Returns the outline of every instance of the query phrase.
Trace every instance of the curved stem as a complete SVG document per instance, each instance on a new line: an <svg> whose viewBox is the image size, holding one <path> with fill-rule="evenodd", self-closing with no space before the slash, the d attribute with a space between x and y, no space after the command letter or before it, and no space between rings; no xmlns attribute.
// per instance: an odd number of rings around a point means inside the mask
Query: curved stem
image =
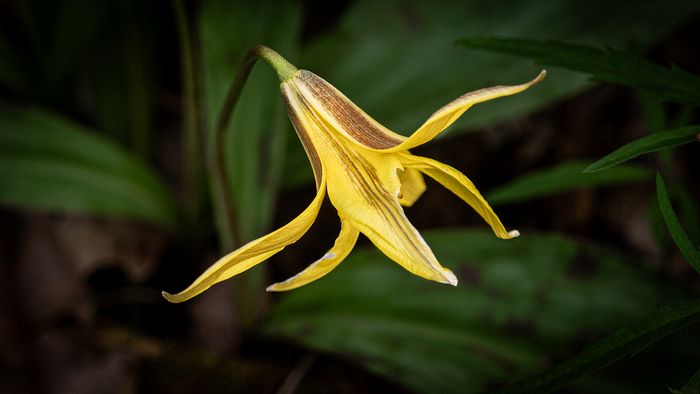
<svg viewBox="0 0 700 394"><path fill-rule="evenodd" d="M268 47L258 45L248 51L241 64L229 89L227 96L217 119L215 130L213 154L213 163L215 188L225 217L222 237L222 245L227 251L240 244L238 233L236 229L236 219L235 208L233 204L233 191L230 184L228 170L226 166L225 153L226 132L232 115L246 81L257 59L261 58L271 65L282 82L290 78L297 69L276 52Z"/></svg>
<svg viewBox="0 0 700 394"><path fill-rule="evenodd" d="M240 243L236 226L237 221L233 199L233 194L225 158L226 132L234 109L239 99L243 87L258 57L254 50L249 50L236 74L220 112L215 126L213 152L212 151L213 180L220 206L223 211L219 213L223 215L220 238L224 249L230 250Z"/></svg>
<svg viewBox="0 0 700 394"><path fill-rule="evenodd" d="M201 109L197 93L200 86L196 78L194 48L195 44L190 28L190 23L186 14L184 5L182 0L178 0L174 4L175 21L180 45L180 63L182 72L183 106L183 161L182 165L184 174L185 202L188 223L191 227L185 232L190 236L197 236L202 212L205 186L204 177L204 151L202 143L202 126L199 119Z"/></svg>

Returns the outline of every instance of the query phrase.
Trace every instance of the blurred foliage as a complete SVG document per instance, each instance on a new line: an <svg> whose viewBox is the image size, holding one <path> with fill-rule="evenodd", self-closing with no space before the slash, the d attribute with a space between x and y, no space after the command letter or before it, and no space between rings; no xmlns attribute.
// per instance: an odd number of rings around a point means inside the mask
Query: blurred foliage
<svg viewBox="0 0 700 394"><path fill-rule="evenodd" d="M679 390L671 390L674 394L677 393L679 394L694 393L700 392L700 370L695 373L687 383Z"/></svg>
<svg viewBox="0 0 700 394"><path fill-rule="evenodd" d="M565 355L578 339L600 334L652 312L659 303L680 299L681 295L671 284L662 282L614 254L555 235L528 235L506 242L485 231L451 230L425 233L425 238L442 263L456 272L462 281L458 287L439 286L405 274L400 268L375 250L356 251L334 272L322 280L281 296L269 319L266 330L270 335L282 336L319 350L336 353L420 392L476 392L531 374L545 366L553 355Z"/></svg>
<svg viewBox="0 0 700 394"><path fill-rule="evenodd" d="M499 393L552 392L576 380L585 374L601 369L626 357L633 356L657 341L690 325L700 321L700 300L680 302L663 306L655 313L620 329L596 344L586 349L579 355L569 359L539 375L495 392Z"/></svg>
<svg viewBox="0 0 700 394"><path fill-rule="evenodd" d="M644 154L658 151L680 145L697 141L697 136L700 135L700 125L693 125L671 130L661 131L639 139L623 146L587 167L584 171L588 173L595 172L607 169L627 161Z"/></svg>
<svg viewBox="0 0 700 394"><path fill-rule="evenodd" d="M558 67L570 70L581 71L591 75L593 80L616 83L636 88L658 100L676 102L688 105L700 105L700 77L679 68L666 68L628 53L611 49L602 50L590 46L578 45L555 41L540 41L504 38L484 37L486 38L472 38L459 40L459 44L467 47L514 55L536 60L536 64L549 67Z"/></svg>
<svg viewBox="0 0 700 394"><path fill-rule="evenodd" d="M664 181L660 174L657 173L656 180L657 194L659 206L665 222L674 241L686 259L695 270L700 274L700 251L696 245L692 242L685 231L672 207Z"/></svg>
<svg viewBox="0 0 700 394"><path fill-rule="evenodd" d="M643 167L630 165L620 166L600 174L585 174L584 169L588 168L586 162L574 161L562 163L554 167L548 168L532 173L522 175L512 182L498 187L487 194L487 200L493 205L516 203L567 191L585 188L606 186L645 180L651 178L651 173Z"/></svg>
<svg viewBox="0 0 700 394"><path fill-rule="evenodd" d="M83 128L55 114L31 108L22 110L0 106L0 155L2 162L0 169L0 202L14 206L37 209L81 211L101 215L112 215L139 218L161 224L173 229L178 222L176 207L173 197L161 181L144 162L107 139Z"/></svg>

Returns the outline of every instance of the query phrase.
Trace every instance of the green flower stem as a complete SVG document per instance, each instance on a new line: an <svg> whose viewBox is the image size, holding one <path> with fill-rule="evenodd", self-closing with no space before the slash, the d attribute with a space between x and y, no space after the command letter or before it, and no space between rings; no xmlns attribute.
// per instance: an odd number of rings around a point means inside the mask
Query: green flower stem
<svg viewBox="0 0 700 394"><path fill-rule="evenodd" d="M222 212L215 213L222 216L219 236L223 249L230 250L241 243L236 228L237 221L233 201L233 194L225 158L226 133L233 110L239 99L243 87L257 59L257 55L251 50L247 54L237 72L218 117L215 128L214 141L210 164L212 169L214 187L218 204L214 203Z"/></svg>
<svg viewBox="0 0 700 394"><path fill-rule="evenodd" d="M276 72L280 81L283 82L291 78L293 74L297 71L296 67L290 63L275 51L262 45L258 45L250 50L253 51L261 58L267 62Z"/></svg>
<svg viewBox="0 0 700 394"><path fill-rule="evenodd" d="M215 187L224 218L220 236L223 247L228 251L241 244L236 229L237 222L233 200L233 192L230 184L228 171L225 160L226 132L234 109L240 97L241 92L250 73L256 61L261 58L271 65L281 81L288 80L297 69L276 52L266 46L258 45L249 50L235 76L218 117L215 130L215 141L212 154L212 165Z"/></svg>
<svg viewBox="0 0 700 394"><path fill-rule="evenodd" d="M237 217L234 203L232 187L226 162L226 135L232 115L246 81L256 61L261 58L271 65L281 81L288 80L297 69L274 51L264 46L259 45L250 49L244 58L231 84L226 98L218 116L214 132L214 142L210 157L210 168L215 193L214 198L215 214L220 215L219 226L219 236L222 248L226 251L230 251L241 245L240 235L237 226ZM249 296L254 290L263 289L262 283L263 277L261 272L255 271L247 278L236 291L238 303L239 325L248 326L254 322L264 307L257 299L253 299Z"/></svg>

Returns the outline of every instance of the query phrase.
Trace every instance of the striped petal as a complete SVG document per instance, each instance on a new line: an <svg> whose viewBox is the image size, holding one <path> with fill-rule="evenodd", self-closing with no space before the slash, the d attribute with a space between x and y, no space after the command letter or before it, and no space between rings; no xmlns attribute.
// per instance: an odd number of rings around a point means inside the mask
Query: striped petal
<svg viewBox="0 0 700 394"><path fill-rule="evenodd" d="M399 202L398 196L401 185L397 171L401 166L395 155L366 150L337 149L338 157L343 158L334 165L324 162L324 169L328 174L328 187L329 197L339 213L362 232L386 255L409 271L421 277L443 283L457 284L457 279L451 271L441 266L425 241L407 219Z"/></svg>
<svg viewBox="0 0 700 394"><path fill-rule="evenodd" d="M496 214L485 200L471 181L463 174L457 170L447 165L431 159L404 153L398 155L401 162L405 167L419 170L432 178L454 193L467 203L490 225L494 232L499 238L506 239L510 239L519 236L518 230L507 231Z"/></svg>
<svg viewBox="0 0 700 394"><path fill-rule="evenodd" d="M323 176L315 198L307 208L298 216L286 225L267 235L252 241L218 260L193 282L190 286L180 293L174 294L163 292L163 296L170 302L183 302L203 292L213 285L230 278L264 261L287 246L295 242L305 234L317 216L325 195L326 185L326 178Z"/></svg>
<svg viewBox="0 0 700 394"><path fill-rule="evenodd" d="M399 195L399 203L403 206L409 207L413 205L426 189L426 185L420 171L410 168L406 168L399 171L399 179L401 183L401 187Z"/></svg>
<svg viewBox="0 0 700 394"><path fill-rule="evenodd" d="M267 287L267 291L273 291L277 292L291 290L303 286L324 276L330 272L344 260L353 248L359 235L359 230L341 218L341 231L332 248L320 259L316 261L298 274L282 282L276 283Z"/></svg>
<svg viewBox="0 0 700 394"><path fill-rule="evenodd" d="M310 107L315 109L323 119L328 124L347 138L362 146L374 149L387 149L398 145L406 139L406 137L393 132L388 129L372 118L334 87L322 78L307 70L300 70L293 76L293 81L299 92Z"/></svg>
<svg viewBox="0 0 700 394"><path fill-rule="evenodd" d="M546 75L546 71L542 70L538 76L529 82L520 85L508 86L496 86L478 90L465 94L454 100L438 110L418 129L407 139L401 143L393 147L387 149L387 151L396 152L410 149L423 144L431 140L443 131L453 123L467 110L474 105L483 102L497 98L516 94L525 90L544 79Z"/></svg>

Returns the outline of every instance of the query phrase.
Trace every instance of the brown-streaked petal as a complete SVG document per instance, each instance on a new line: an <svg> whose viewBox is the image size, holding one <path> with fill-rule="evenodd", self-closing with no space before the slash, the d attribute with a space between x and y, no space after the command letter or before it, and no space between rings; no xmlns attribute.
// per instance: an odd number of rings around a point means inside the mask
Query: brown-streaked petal
<svg viewBox="0 0 700 394"><path fill-rule="evenodd" d="M289 82L284 82L280 84L281 94L286 106L289 116L300 139L311 164L315 179L317 188L319 187L321 180L323 171L320 158L316 149L313 144L310 134L312 125L310 125L304 112L304 106L300 104L297 97L297 93L293 90L293 84L290 88Z"/></svg>
<svg viewBox="0 0 700 394"><path fill-rule="evenodd" d="M307 70L300 70L293 76L293 81L304 98L320 115L327 122L336 130L354 142L373 149L387 149L398 145L406 139L406 137L393 132L382 125L367 114L333 86L320 77Z"/></svg>

